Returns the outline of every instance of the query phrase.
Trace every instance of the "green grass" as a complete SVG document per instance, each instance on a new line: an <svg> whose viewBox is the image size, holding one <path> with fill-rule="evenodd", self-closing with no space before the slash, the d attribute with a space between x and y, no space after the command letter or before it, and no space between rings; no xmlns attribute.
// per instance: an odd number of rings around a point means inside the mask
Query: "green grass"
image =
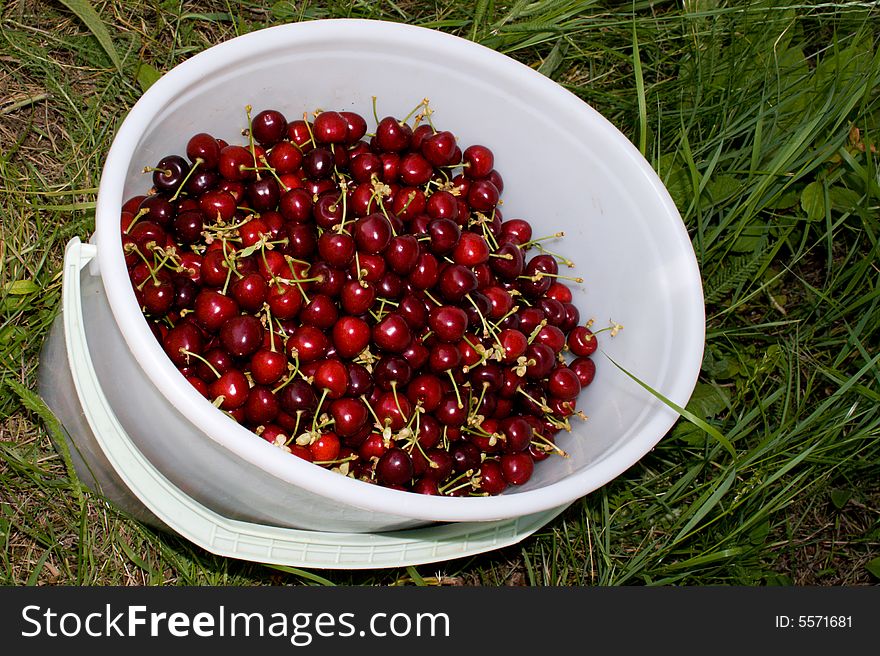
<svg viewBox="0 0 880 656"><path fill-rule="evenodd" d="M880 182L876 147L880 118L880 12L869 2L595 2L570 0L342 2L164 2L135 3L84 3L0 2L0 254L0 584L471 584L502 585L741 584L872 584L880 574L880 278ZM654 450L628 472L576 504L522 544L480 556L427 566L368 572L286 570L218 558L181 539L146 529L79 487L50 440L52 422L42 420L34 394L38 351L60 301L60 256L70 236L88 237L103 157L125 112L159 73L221 40L279 22L343 16L378 18L424 25L476 40L538 69L600 110L641 149L666 183L688 227L701 268L707 304L707 341L702 373L688 411L724 435L734 454L694 423L682 419Z"/></svg>

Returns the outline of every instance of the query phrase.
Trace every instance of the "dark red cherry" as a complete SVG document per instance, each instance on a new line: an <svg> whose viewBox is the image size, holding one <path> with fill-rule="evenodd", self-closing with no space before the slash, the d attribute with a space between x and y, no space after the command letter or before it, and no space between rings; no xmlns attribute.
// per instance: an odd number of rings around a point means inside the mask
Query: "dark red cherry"
<svg viewBox="0 0 880 656"><path fill-rule="evenodd" d="M359 249L369 254L377 254L383 251L388 245L392 237L391 225L386 217L380 213L374 213L361 218L355 223L353 235Z"/></svg>
<svg viewBox="0 0 880 656"><path fill-rule="evenodd" d="M335 111L326 111L318 114L314 119L313 132L315 140L320 144L341 144L347 140L348 132L348 124L345 118L339 113Z"/></svg>
<svg viewBox="0 0 880 656"><path fill-rule="evenodd" d="M500 466L503 478L506 483L510 485L524 485L530 478L534 469L534 461L528 452L519 452L517 453L505 454L500 457Z"/></svg>
<svg viewBox="0 0 880 656"><path fill-rule="evenodd" d="M246 357L251 355L262 345L263 337L263 328L259 320L251 315L241 315L227 320L220 329L220 341L224 348L235 357Z"/></svg>
<svg viewBox="0 0 880 656"><path fill-rule="evenodd" d="M440 131L422 140L420 151L425 158L434 166L438 167L450 164L455 153L456 145L456 141L454 135L448 131Z"/></svg>
<svg viewBox="0 0 880 656"><path fill-rule="evenodd" d="M269 109L260 112L251 120L251 133L255 140L262 145L268 147L280 141L287 134L288 122L282 113L276 110Z"/></svg>
<svg viewBox="0 0 880 656"><path fill-rule="evenodd" d="M240 309L238 303L231 297L211 289L203 289L196 297L194 303L194 316L197 322L206 330L210 332L217 332L226 322L239 314Z"/></svg>
<svg viewBox="0 0 880 656"><path fill-rule="evenodd" d="M497 188L492 183L485 179L473 180L469 188L466 196L468 205L474 210L480 212L487 213L492 211L498 203L500 196Z"/></svg>
<svg viewBox="0 0 880 656"><path fill-rule="evenodd" d="M317 406L317 398L311 385L299 378L295 378L281 389L278 393L278 398L282 408L287 412L294 416L300 411L304 413L313 413Z"/></svg>
<svg viewBox="0 0 880 656"><path fill-rule="evenodd" d="M585 357L590 355L596 351L598 346L598 341L592 331L584 326L575 326L569 333L567 339L568 349L576 356Z"/></svg>
<svg viewBox="0 0 880 656"><path fill-rule="evenodd" d="M354 144L365 136L367 129L367 124L363 116L357 113L349 111L341 111L340 114L345 121L347 126L347 130L345 143L350 144Z"/></svg>
<svg viewBox="0 0 880 656"><path fill-rule="evenodd" d="M496 495L504 491L509 484L504 477L502 468L498 461L494 460L484 460L479 468L479 489L484 492L491 495Z"/></svg>
<svg viewBox="0 0 880 656"><path fill-rule="evenodd" d="M339 356L350 359L362 352L370 344L371 332L369 325L363 320L355 316L345 316L336 321L332 328L332 340Z"/></svg>
<svg viewBox="0 0 880 656"><path fill-rule="evenodd" d="M408 124L402 123L393 117L387 116L378 123L376 131L376 142L380 149L384 151L402 151L409 145L412 134L412 129Z"/></svg>
<svg viewBox="0 0 880 656"><path fill-rule="evenodd" d="M580 384L581 390L591 384L595 376L596 366L594 361L588 357L578 357L571 361L568 366L576 375Z"/></svg>
<svg viewBox="0 0 880 656"><path fill-rule="evenodd" d="M239 307L248 312L255 312L261 309L267 298L269 289L269 285L261 274L257 272L251 272L236 280L230 288L231 294L238 303Z"/></svg>
<svg viewBox="0 0 880 656"><path fill-rule="evenodd" d="M410 329L404 318L398 314L391 313L387 315L372 328L372 339L376 346L382 350L393 353L401 353L409 344L412 338L412 334Z"/></svg>
<svg viewBox="0 0 880 656"><path fill-rule="evenodd" d="M331 329L337 321L338 317L338 313L337 306L331 298L323 294L316 294L311 297L309 302L303 306L298 315L301 322L305 325L314 326L323 331Z"/></svg>
<svg viewBox="0 0 880 656"><path fill-rule="evenodd" d="M340 398L333 401L330 405L330 413L334 420L334 431L341 437L349 437L354 435L366 425L370 417L367 407L360 399L354 398Z"/></svg>
<svg viewBox="0 0 880 656"><path fill-rule="evenodd" d="M453 303L458 303L464 300L466 296L477 289L477 283L475 275L471 269L462 265L456 264L452 264L443 269L439 276L438 285L441 296L446 300Z"/></svg>
<svg viewBox="0 0 880 656"><path fill-rule="evenodd" d="M198 167L213 171L218 166L221 147L216 139L208 133L197 133L191 137L187 143L186 149L186 153L191 162L195 163L198 158L203 161Z"/></svg>
<svg viewBox="0 0 880 656"><path fill-rule="evenodd" d="M313 326L303 325L298 327L288 339L286 345L287 354L293 360L297 358L301 364L315 361L324 356L330 345L330 341L323 331Z"/></svg>
<svg viewBox="0 0 880 656"><path fill-rule="evenodd" d="M460 341L468 327L468 317L464 310L455 306L446 305L444 306L436 306L432 308L429 315L428 324L431 329L437 336L442 341L451 343Z"/></svg>
<svg viewBox="0 0 880 656"><path fill-rule="evenodd" d="M326 396L331 399L337 399L343 396L348 386L348 373L346 367L339 360L332 359L322 361L318 366L314 375L314 386L323 394L326 390Z"/></svg>
<svg viewBox="0 0 880 656"><path fill-rule="evenodd" d="M494 167L494 156L491 150L485 146L481 145L473 145L468 147L463 151L462 156L464 164L464 174L471 179L481 179L487 177Z"/></svg>
<svg viewBox="0 0 880 656"><path fill-rule="evenodd" d="M278 382L287 371L287 366L288 362L285 354L281 352L275 351L269 349L261 348L251 356L249 368L255 383L259 385L272 385Z"/></svg>
<svg viewBox="0 0 880 656"><path fill-rule="evenodd" d="M386 485L403 485L407 484L411 481L413 474L413 466L412 459L408 453L402 449L395 447L386 451L379 460L376 466L376 474L379 480Z"/></svg>
<svg viewBox="0 0 880 656"><path fill-rule="evenodd" d="M222 398L219 407L225 410L233 410L239 408L245 404L249 396L250 388L247 379L241 370L233 368L227 371L209 385L209 390L210 398L216 400Z"/></svg>
<svg viewBox="0 0 880 656"><path fill-rule="evenodd" d="M152 173L152 182L158 191L172 193L176 192L183 183L190 169L190 165L184 158L177 155L171 155L162 158L155 167Z"/></svg>

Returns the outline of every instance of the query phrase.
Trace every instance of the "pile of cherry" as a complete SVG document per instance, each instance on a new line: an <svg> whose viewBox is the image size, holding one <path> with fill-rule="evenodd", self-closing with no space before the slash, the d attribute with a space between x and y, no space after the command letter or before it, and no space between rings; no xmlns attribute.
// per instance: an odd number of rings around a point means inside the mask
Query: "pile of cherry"
<svg viewBox="0 0 880 656"><path fill-rule="evenodd" d="M289 122L278 110L250 111L243 145L230 144L203 132L189 138L185 157L170 154L148 169L154 183L149 195L129 198L121 210L122 243L129 274L139 305L171 361L201 394L255 434L287 452L348 476L393 488L437 495L492 495L529 480L535 463L561 451L554 437L584 413L575 410L576 397L593 380L597 340L572 303L572 293L558 267L572 262L545 249L546 238L533 238L531 225L523 219L503 220L499 204L504 184L489 147L474 144L462 151L451 131L435 130L426 100L407 119L383 118L370 136L365 118L351 112L324 111Z"/></svg>

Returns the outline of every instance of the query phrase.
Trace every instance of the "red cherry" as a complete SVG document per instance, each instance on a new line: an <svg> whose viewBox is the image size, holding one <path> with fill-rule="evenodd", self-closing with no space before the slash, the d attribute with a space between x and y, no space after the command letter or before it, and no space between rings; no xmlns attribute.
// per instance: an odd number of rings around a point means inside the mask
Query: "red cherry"
<svg viewBox="0 0 880 656"><path fill-rule="evenodd" d="M284 353L263 348L261 348L254 353L251 357L249 368L255 383L259 385L272 385L280 380L287 370L287 359Z"/></svg>
<svg viewBox="0 0 880 656"><path fill-rule="evenodd" d="M590 355L596 351L598 346L597 339L591 330L583 326L577 326L569 332L567 342L569 350L576 356L585 357Z"/></svg>
<svg viewBox="0 0 880 656"><path fill-rule="evenodd" d="M534 466L534 461L528 452L515 453L502 455L500 459L500 466L503 478L506 483L510 485L521 485L527 482L530 478L533 472Z"/></svg>
<svg viewBox="0 0 880 656"><path fill-rule="evenodd" d="M220 340L224 348L235 357L247 357L254 353L262 345L263 337L263 328L259 320L251 315L241 315L227 320L220 329Z"/></svg>
<svg viewBox="0 0 880 656"><path fill-rule="evenodd" d="M215 138L209 134L205 133L197 133L191 137L187 143L186 150L187 157L194 163L198 159L203 160L200 166L208 170L214 170L218 165L221 147Z"/></svg>
<svg viewBox="0 0 880 656"><path fill-rule="evenodd" d="M323 433L312 443L308 447L311 454L313 462L332 462L339 456L341 448L339 436L331 431Z"/></svg>
<svg viewBox="0 0 880 656"><path fill-rule="evenodd" d="M366 426L370 416L366 406L360 399L352 398L340 398L333 401L330 406L330 413L334 420L334 429L340 437L348 437L356 434L365 426Z"/></svg>
<svg viewBox="0 0 880 656"><path fill-rule="evenodd" d="M276 110L270 109L260 112L251 120L251 134L257 142L264 146L270 146L281 140L286 134L288 126L288 122L282 113Z"/></svg>
<svg viewBox="0 0 880 656"><path fill-rule="evenodd" d="M344 316L335 323L332 329L332 340L339 356L345 358L353 358L364 350L370 342L371 332L369 325L362 319L355 316Z"/></svg>
<svg viewBox="0 0 880 656"><path fill-rule="evenodd" d="M475 179L485 178L490 173L494 167L494 156L491 150L485 146L479 145L472 145L464 150L462 156L464 163L464 173L468 178Z"/></svg>
<svg viewBox="0 0 880 656"><path fill-rule="evenodd" d="M215 399L224 397L219 407L225 410L232 410L240 407L244 405L249 395L249 384L244 374L238 369L230 369L209 385L210 398Z"/></svg>
<svg viewBox="0 0 880 656"><path fill-rule="evenodd" d="M387 485L403 485L407 484L411 481L413 474L413 466L412 459L408 453L400 448L394 447L386 451L379 460L376 466L376 472L377 476L381 482Z"/></svg>
<svg viewBox="0 0 880 656"><path fill-rule="evenodd" d="M441 341L453 343L461 340L468 327L468 317L464 310L454 306L446 305L433 307L429 313L428 324L431 329Z"/></svg>
<svg viewBox="0 0 880 656"><path fill-rule="evenodd" d="M330 344L330 342L324 332L313 326L302 325L295 330L288 340L286 346L288 356L292 359L298 358L300 363L307 363L315 361L324 356Z"/></svg>
<svg viewBox="0 0 880 656"><path fill-rule="evenodd" d="M372 338L376 345L382 350L394 353L401 353L409 344L412 338L410 329L404 318L398 314L392 313L383 318L380 322L375 325L372 330Z"/></svg>
<svg viewBox="0 0 880 656"><path fill-rule="evenodd" d="M588 357L577 357L569 363L569 367L576 375L580 384L581 390L591 384L595 376L596 366L594 361Z"/></svg>
<svg viewBox="0 0 880 656"><path fill-rule="evenodd" d="M333 111L326 111L320 113L315 117L313 131L314 137L317 142L323 144L337 144L345 142L348 136L348 122L340 113Z"/></svg>
<svg viewBox="0 0 880 656"><path fill-rule="evenodd" d="M509 485L504 477L502 468L498 461L494 460L486 460L479 466L479 489L484 492L493 495L501 493Z"/></svg>
<svg viewBox="0 0 880 656"><path fill-rule="evenodd" d="M321 361L318 366L314 376L314 383L315 387L323 392L331 399L337 399L343 396L348 385L348 374L345 366L339 360L331 359Z"/></svg>

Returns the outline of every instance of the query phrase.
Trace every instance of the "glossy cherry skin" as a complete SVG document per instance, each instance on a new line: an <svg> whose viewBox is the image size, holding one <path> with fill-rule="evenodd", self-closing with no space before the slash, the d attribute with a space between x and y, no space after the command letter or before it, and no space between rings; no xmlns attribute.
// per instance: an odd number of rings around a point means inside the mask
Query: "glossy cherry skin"
<svg viewBox="0 0 880 656"><path fill-rule="evenodd" d="M210 170L216 169L219 159L221 147L217 140L208 133L198 133L189 138L186 147L186 153L191 162L195 163L197 159L201 160L200 167Z"/></svg>
<svg viewBox="0 0 880 656"><path fill-rule="evenodd" d="M524 485L530 478L534 469L534 460L528 452L517 452L519 453L505 454L500 457L500 466L503 478L506 483L510 485Z"/></svg>
<svg viewBox="0 0 880 656"><path fill-rule="evenodd" d="M322 394L326 391L326 396L331 399L337 399L343 396L348 386L348 373L346 368L339 360L332 359L322 361L318 366L314 376L314 385Z"/></svg>
<svg viewBox="0 0 880 656"><path fill-rule="evenodd" d="M412 333L407 323L403 317L398 314L392 313L383 318L380 322L375 325L372 330L372 341L381 349L393 353L401 353L409 344L412 338Z"/></svg>
<svg viewBox="0 0 880 656"><path fill-rule="evenodd" d="M376 295L375 287L367 284L362 285L356 280L350 280L343 284L340 294L340 302L342 310L347 313L353 315L358 315L365 314L375 301Z"/></svg>
<svg viewBox="0 0 880 656"><path fill-rule="evenodd" d="M376 133L376 142L380 149L384 151L402 151L409 145L412 134L412 129L408 124L402 123L393 117L387 116L380 120L377 126Z"/></svg>
<svg viewBox="0 0 880 656"><path fill-rule="evenodd" d="M567 344L569 349L575 356L586 357L597 351L598 341L593 332L584 326L577 326L569 332L567 339Z"/></svg>
<svg viewBox="0 0 880 656"><path fill-rule="evenodd" d="M241 315L227 320L220 329L220 340L225 349L235 357L247 357L254 353L262 345L263 337L263 328L259 320L251 315Z"/></svg>
<svg viewBox="0 0 880 656"><path fill-rule="evenodd" d="M349 437L354 435L366 425L370 417L367 407L361 399L344 397L334 400L330 405L330 413L334 420L334 430L341 437Z"/></svg>
<svg viewBox="0 0 880 656"><path fill-rule="evenodd" d="M263 348L261 348L252 355L250 361L249 369L254 380L259 385L272 385L279 381L287 371L287 359L285 354L281 352Z"/></svg>
<svg viewBox="0 0 880 656"><path fill-rule="evenodd" d="M496 495L502 492L509 485L504 477L502 468L498 461L494 460L486 460L479 466L479 489L484 492L491 495Z"/></svg>
<svg viewBox="0 0 880 656"><path fill-rule="evenodd" d="M380 213L374 213L357 220L353 233L358 249L368 254L377 254L383 251L388 245L392 236L391 225L386 217Z"/></svg>
<svg viewBox="0 0 880 656"><path fill-rule="evenodd" d="M485 146L476 144L468 147L463 151L462 156L464 164L464 173L468 178L475 179L479 179L487 177L494 167L494 156L491 150Z"/></svg>
<svg viewBox="0 0 880 656"><path fill-rule="evenodd" d="M297 360L301 363L307 363L315 361L323 357L330 345L330 341L323 331L313 326L302 325L295 330L288 340L286 346L287 353L291 360Z"/></svg>
<svg viewBox="0 0 880 656"><path fill-rule="evenodd" d="M168 331L163 340L163 347L170 360L179 367L191 364L195 359L190 357L189 353L201 354L204 342L201 332L192 323L179 323Z"/></svg>
<svg viewBox="0 0 880 656"><path fill-rule="evenodd" d="M438 288L441 295L444 299L452 303L459 303L463 301L466 296L477 289L477 284L476 277L472 270L465 266L458 264L452 264L444 268L440 274L438 280Z"/></svg>
<svg viewBox="0 0 880 656"><path fill-rule="evenodd" d="M332 327L332 341L340 357L350 359L362 352L369 344L371 337L371 330L367 322L356 316L343 316Z"/></svg>
<svg viewBox="0 0 880 656"><path fill-rule="evenodd" d="M468 327L468 317L466 312L459 307L448 305L442 306L434 306L430 311L428 321L429 328L443 341L452 343L461 340Z"/></svg>
<svg viewBox="0 0 880 656"><path fill-rule="evenodd" d="M219 407L225 410L232 410L243 406L246 402L249 395L250 388L247 379L241 370L237 369L230 369L209 385L209 392L212 399L224 398Z"/></svg>
<svg viewBox="0 0 880 656"><path fill-rule="evenodd" d="M411 481L413 474L413 466L412 459L408 453L400 448L394 447L386 451L379 460L376 466L376 475L381 482L387 485L403 485L407 484Z"/></svg>
<svg viewBox="0 0 880 656"><path fill-rule="evenodd" d="M576 375L582 389L591 384L595 376L596 368L595 362L590 357L577 357L569 363L569 367Z"/></svg>
<svg viewBox="0 0 880 656"><path fill-rule="evenodd" d="M268 109L260 112L251 120L251 133L256 141L264 146L270 146L281 140L286 134L288 126L288 122L282 113L276 110Z"/></svg>

